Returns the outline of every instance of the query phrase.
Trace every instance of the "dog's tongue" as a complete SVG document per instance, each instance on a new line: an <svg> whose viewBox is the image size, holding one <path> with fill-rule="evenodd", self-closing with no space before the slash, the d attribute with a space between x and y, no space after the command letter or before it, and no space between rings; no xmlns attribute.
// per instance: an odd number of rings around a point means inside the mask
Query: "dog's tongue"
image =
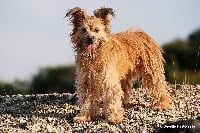
<svg viewBox="0 0 200 133"><path fill-rule="evenodd" d="M90 44L87 46L87 50L90 55L95 51L95 44Z"/></svg>

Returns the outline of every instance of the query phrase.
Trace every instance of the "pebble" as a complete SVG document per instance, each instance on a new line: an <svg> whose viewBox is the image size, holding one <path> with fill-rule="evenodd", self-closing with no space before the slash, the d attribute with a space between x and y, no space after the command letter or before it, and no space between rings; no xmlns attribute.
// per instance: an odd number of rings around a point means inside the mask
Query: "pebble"
<svg viewBox="0 0 200 133"><path fill-rule="evenodd" d="M94 121L82 123L74 123L72 118L80 112L80 108L77 106L76 102L77 98L76 94L72 94L66 93L60 94L56 93L50 94L24 95L12 95L0 96L0 132L21 132L25 133L38 132L73 133L92 132L100 133L104 132L115 133L127 133L131 132L140 133L146 133L153 132L157 128L168 121L172 121L183 120L191 118L194 119L200 115L200 85L175 85L169 85L169 91L172 97L173 103L173 107L171 110L163 112L157 112L150 109L151 104L150 97L146 94L144 89L140 88L134 90L133 105L129 107L125 108L124 119L122 123L118 124L111 124L101 118L96 118Z"/></svg>

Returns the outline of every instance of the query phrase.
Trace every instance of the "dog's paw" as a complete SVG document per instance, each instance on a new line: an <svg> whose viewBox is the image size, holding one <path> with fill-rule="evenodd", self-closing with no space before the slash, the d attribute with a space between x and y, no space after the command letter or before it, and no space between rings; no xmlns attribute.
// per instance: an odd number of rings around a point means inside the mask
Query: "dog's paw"
<svg viewBox="0 0 200 133"><path fill-rule="evenodd" d="M154 106L153 110L160 111L160 112L165 111L171 109L171 104L169 103L164 103Z"/></svg>
<svg viewBox="0 0 200 133"><path fill-rule="evenodd" d="M84 122L88 122L92 119L90 117L84 116L76 116L78 117L74 117L73 120L75 122L80 123Z"/></svg>
<svg viewBox="0 0 200 133"><path fill-rule="evenodd" d="M108 116L107 121L109 121L109 122L114 124L119 123L123 121L123 115L119 114L117 114L113 116L113 115Z"/></svg>

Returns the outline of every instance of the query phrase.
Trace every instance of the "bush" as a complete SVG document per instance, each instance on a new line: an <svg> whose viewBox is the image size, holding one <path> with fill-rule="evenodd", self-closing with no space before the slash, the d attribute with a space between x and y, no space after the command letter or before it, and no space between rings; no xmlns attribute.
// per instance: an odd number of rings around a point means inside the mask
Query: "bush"
<svg viewBox="0 0 200 133"><path fill-rule="evenodd" d="M52 92L62 93L66 92L73 93L75 92L74 81L74 72L75 74L74 66L60 66L56 67L49 67L41 69L40 69L39 73L34 76L29 90L28 93L54 93Z"/></svg>
<svg viewBox="0 0 200 133"><path fill-rule="evenodd" d="M198 42L200 37L200 30L196 31L190 35L189 36L188 40L184 41L186 40L177 39L171 42L164 45L163 48L164 54L163 54L166 61L165 67L166 77L167 81L171 83L177 83L181 84L185 83L190 84L199 84L200 82L200 77L199 79L200 71L200 46L200 42Z"/></svg>
<svg viewBox="0 0 200 133"><path fill-rule="evenodd" d="M22 93L22 91L15 89L12 84L3 82L4 81L0 81L0 95L12 95Z"/></svg>

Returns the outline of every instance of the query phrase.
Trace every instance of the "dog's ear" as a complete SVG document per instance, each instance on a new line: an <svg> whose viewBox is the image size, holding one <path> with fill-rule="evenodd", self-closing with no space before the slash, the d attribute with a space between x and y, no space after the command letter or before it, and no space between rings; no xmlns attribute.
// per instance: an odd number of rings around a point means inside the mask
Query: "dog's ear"
<svg viewBox="0 0 200 133"><path fill-rule="evenodd" d="M102 22L103 20L105 27L106 25L106 29L109 33L110 19L111 15L113 18L115 15L114 10L111 8L107 8L103 7L94 11L94 15L98 18L102 19Z"/></svg>
<svg viewBox="0 0 200 133"><path fill-rule="evenodd" d="M74 26L75 27L80 26L81 22L82 22L86 19L87 15L85 11L85 10L82 9L78 7L75 7L75 8L68 10L68 11L65 17L69 17L71 22Z"/></svg>

